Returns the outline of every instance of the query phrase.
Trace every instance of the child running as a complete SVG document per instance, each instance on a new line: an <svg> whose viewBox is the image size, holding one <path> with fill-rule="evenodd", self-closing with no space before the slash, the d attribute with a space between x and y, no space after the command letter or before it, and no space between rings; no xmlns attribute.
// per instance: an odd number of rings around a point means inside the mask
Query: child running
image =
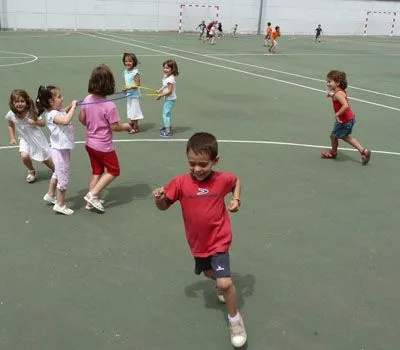
<svg viewBox="0 0 400 350"><path fill-rule="evenodd" d="M323 31L321 25L319 24L317 28L315 30L316 34L315 38L315 42L321 43L321 35Z"/></svg>
<svg viewBox="0 0 400 350"><path fill-rule="evenodd" d="M348 87L346 73L341 71L333 70L327 74L327 86L329 90L326 96L332 98L334 113L335 111L335 120L332 132L330 137L332 146L331 150L327 151L321 153L321 157L327 159L335 159L337 156L339 142L337 141L340 139L344 140L355 148L360 152L362 160L362 165L367 165L370 160L371 152L369 149L362 147L358 140L351 136L353 127L356 121L355 116L349 104L347 94L345 90Z"/></svg>
<svg viewBox="0 0 400 350"><path fill-rule="evenodd" d="M45 127L45 121L39 116L34 103L25 90L17 89L11 92L9 103L10 110L5 117L8 121L8 127L11 145L17 145L17 136L19 140L19 150L21 159L28 171L26 178L27 183L33 183L36 179L36 172L32 164L32 160L43 162L50 170L54 171L54 166L50 154L50 148L46 136L40 128Z"/></svg>
<svg viewBox="0 0 400 350"><path fill-rule="evenodd" d="M138 61L136 55L132 53L124 53L122 60L126 68L124 71L124 75L125 85L123 90L127 92L127 116L130 121L131 129L130 133L134 134L140 132L138 121L144 118L141 108L140 101L140 91L141 77L138 69L137 68Z"/></svg>
<svg viewBox="0 0 400 350"><path fill-rule="evenodd" d="M189 167L189 173L175 177L164 187L157 188L153 192L157 209L166 210L176 201L180 201L187 240L195 261L195 274L199 275L203 273L206 277L216 281L216 290L219 301L226 303L231 336L231 342L234 347L241 347L247 342L247 336L243 320L237 306L236 290L231 277L229 252L232 239L231 223L225 206L224 197L231 192L233 196L228 206L228 210L233 213L239 211L240 203L241 185L237 176L231 173L215 172L213 168L219 161L217 140L212 134L201 132L193 135L187 142L186 151Z"/></svg>
<svg viewBox="0 0 400 350"><path fill-rule="evenodd" d="M265 29L265 35L264 46L266 46L270 47L271 41L272 29L271 22L269 22L268 21L267 26Z"/></svg>
<svg viewBox="0 0 400 350"><path fill-rule="evenodd" d="M104 202L100 197L101 191L107 187L120 173L119 161L112 142L113 132L125 131L130 132L132 129L129 123L120 124L120 118L115 103L106 99L107 96L115 93L115 81L113 73L107 65L101 65L93 69L88 84L88 89L89 95L83 100L79 118L80 122L87 128L86 139L86 150L89 156L92 169L92 173L89 183L89 191L84 198L87 203L86 209L96 209L101 212L105 211L103 206Z"/></svg>
<svg viewBox="0 0 400 350"><path fill-rule="evenodd" d="M40 86L38 90L38 95L36 100L39 114L45 112L45 116L50 134L51 150L55 168L52 178L50 182L48 191L43 198L47 202L54 205L52 210L65 215L71 215L75 212L66 206L65 201L66 191L69 181L71 157L71 152L74 147L74 131L71 123L77 103L74 99L64 110L63 105L63 99L60 89L54 86Z"/></svg>
<svg viewBox="0 0 400 350"><path fill-rule="evenodd" d="M271 44L269 47L269 52L274 53L276 53L277 41L277 40L281 35L280 28L281 27L277 26L275 27L275 31L272 32L271 37Z"/></svg>
<svg viewBox="0 0 400 350"><path fill-rule="evenodd" d="M199 40L201 40L204 34L206 27L205 21L204 20L197 26L196 30L199 30L200 31Z"/></svg>
<svg viewBox="0 0 400 350"><path fill-rule="evenodd" d="M172 114L172 110L177 99L176 92L176 82L175 78L179 75L178 66L175 60L168 60L163 63L163 71L164 75L162 81L162 85L161 89L157 90L156 100L158 100L162 97L164 97L163 109L162 114L163 121L163 125L160 129L160 136L165 137L172 137L172 128L171 124Z"/></svg>

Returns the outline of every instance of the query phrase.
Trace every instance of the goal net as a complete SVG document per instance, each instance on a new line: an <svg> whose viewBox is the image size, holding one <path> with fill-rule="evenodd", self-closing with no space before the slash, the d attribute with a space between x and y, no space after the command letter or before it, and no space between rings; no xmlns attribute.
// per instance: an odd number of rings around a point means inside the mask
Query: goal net
<svg viewBox="0 0 400 350"><path fill-rule="evenodd" d="M215 5L189 4L180 4L179 27L179 33L186 32L192 32L196 31L199 24L203 21L205 21L206 25L212 21L218 21L219 13L219 6Z"/></svg>
<svg viewBox="0 0 400 350"><path fill-rule="evenodd" d="M383 36L393 36L394 34L396 23L396 17L397 13L392 11L368 11L366 14L364 28L364 33L363 31L364 36L368 35Z"/></svg>

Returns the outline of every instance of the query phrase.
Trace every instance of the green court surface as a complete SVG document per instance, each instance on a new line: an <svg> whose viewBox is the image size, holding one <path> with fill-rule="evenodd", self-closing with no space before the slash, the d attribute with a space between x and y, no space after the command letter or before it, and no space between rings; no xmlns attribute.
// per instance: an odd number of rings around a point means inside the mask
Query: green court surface
<svg viewBox="0 0 400 350"><path fill-rule="evenodd" d="M25 183L26 172L14 147L8 147L7 123L4 119L0 131L1 182L0 287L0 350L121 350L231 349L225 309L215 298L213 283L193 274L193 261L186 244L179 204L164 212L157 211L151 196L151 190L186 170L185 141L195 131L210 131L219 138L221 161L217 169L236 172L243 184L242 207L232 218L234 237L231 259L234 280L237 286L239 306L244 316L248 334L248 350L396 350L399 344L400 284L399 274L400 220L398 212L400 157L399 124L400 110L400 40L395 38L325 37L323 43L316 45L311 37L282 37L275 56L268 55L262 37L247 36L218 40L215 46L201 43L195 36L170 33L82 32L0 32L1 108L4 116L8 110L8 97L13 88L25 88L34 99L39 84L54 84L60 87L66 102L85 97L90 70L100 63L107 63L114 71L118 86L122 86L122 52L132 51L138 55L144 86L159 87L162 74L161 65L166 58L176 58L181 73L177 81L178 100L173 114L174 136L170 141L159 137L162 104L150 97L141 98L145 118L139 135L115 134L117 152L121 163L121 175L106 191L106 213L101 215L85 210L83 199L90 173L88 158L84 150L84 128L74 121L77 144L73 154L71 182L67 192L68 204L77 211L70 217L58 216L42 201L50 175L43 165L36 164L40 179L34 184ZM374 151L370 164L364 168L356 151L343 150L336 161L320 159L320 151L328 147L333 115L331 101L324 96L326 72L340 68L348 73L350 101L358 119L353 134ZM124 100L117 102L121 118L126 119Z"/></svg>

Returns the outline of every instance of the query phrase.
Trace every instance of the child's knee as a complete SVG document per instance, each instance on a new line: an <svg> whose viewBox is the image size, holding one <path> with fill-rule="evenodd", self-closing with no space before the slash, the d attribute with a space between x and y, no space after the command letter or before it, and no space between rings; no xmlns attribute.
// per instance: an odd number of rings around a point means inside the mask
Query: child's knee
<svg viewBox="0 0 400 350"><path fill-rule="evenodd" d="M227 291L231 288L233 287L233 282L231 278L232 277L223 277L221 278L217 278L217 283L216 281L217 287L218 289L222 291Z"/></svg>
<svg viewBox="0 0 400 350"><path fill-rule="evenodd" d="M30 157L28 153L22 152L20 154L22 160L26 160L30 159Z"/></svg>

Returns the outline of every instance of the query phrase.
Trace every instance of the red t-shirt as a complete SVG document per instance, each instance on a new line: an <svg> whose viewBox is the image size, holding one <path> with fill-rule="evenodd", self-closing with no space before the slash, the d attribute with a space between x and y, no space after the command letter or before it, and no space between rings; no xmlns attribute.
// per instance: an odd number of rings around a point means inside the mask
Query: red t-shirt
<svg viewBox="0 0 400 350"><path fill-rule="evenodd" d="M171 204L179 200L181 205L183 218L187 240L193 256L198 257L207 257L217 253L221 253L228 252L232 239L231 223L225 205L224 197L229 193L233 191L237 180L237 176L231 173L218 172L214 172L207 180L199 181L195 179L189 174L180 175L171 180L165 187L166 197Z"/></svg>
<svg viewBox="0 0 400 350"><path fill-rule="evenodd" d="M344 92L345 96L346 99L349 105L349 107L337 118L340 123L347 123L353 119L354 117L354 113L352 110L348 101L347 93L343 90L339 89L334 92L334 93L332 97L333 107L335 113L336 113L341 109L342 105L339 101L335 99L335 95L340 91Z"/></svg>

